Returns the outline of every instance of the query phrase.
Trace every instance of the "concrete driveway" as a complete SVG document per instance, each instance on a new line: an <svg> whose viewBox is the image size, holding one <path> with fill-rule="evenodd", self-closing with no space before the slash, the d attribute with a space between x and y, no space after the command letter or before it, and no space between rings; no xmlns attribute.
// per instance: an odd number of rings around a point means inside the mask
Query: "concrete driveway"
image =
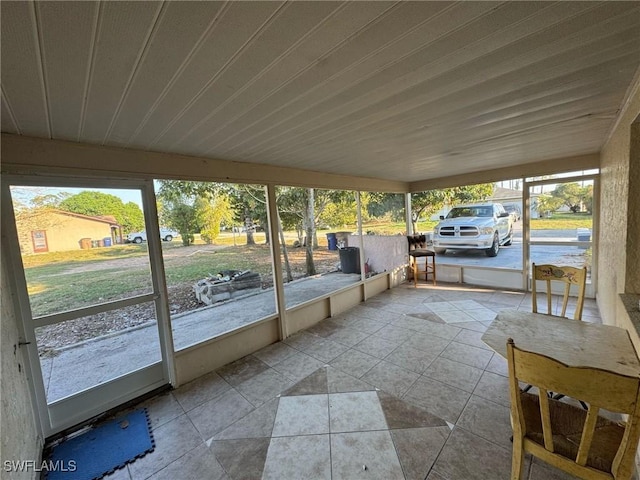
<svg viewBox="0 0 640 480"><path fill-rule="evenodd" d="M436 261L440 264L477 266L496 267L522 270L523 244L521 222L518 222L517 227L514 231L514 239L511 246L503 246L496 257L487 257L483 250L449 250L444 254L438 255ZM587 250L581 247L565 245L532 245L530 253L532 262L540 264L547 263L567 265L581 267L585 264L585 254ZM532 230L532 239L539 240L576 241L577 237L575 228L568 230Z"/></svg>

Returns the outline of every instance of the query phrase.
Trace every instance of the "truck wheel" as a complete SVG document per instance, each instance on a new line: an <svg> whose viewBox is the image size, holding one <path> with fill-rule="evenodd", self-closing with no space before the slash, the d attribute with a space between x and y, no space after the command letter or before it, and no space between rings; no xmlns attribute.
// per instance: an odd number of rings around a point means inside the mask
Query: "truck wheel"
<svg viewBox="0 0 640 480"><path fill-rule="evenodd" d="M167 242L171 242L173 238L172 235L168 235L163 239Z"/></svg>
<svg viewBox="0 0 640 480"><path fill-rule="evenodd" d="M485 250L486 255L489 257L496 257L500 248L499 239L499 238L497 231L494 235L492 246L488 249Z"/></svg>
<svg viewBox="0 0 640 480"><path fill-rule="evenodd" d="M434 248L434 252L437 254L442 255L444 255L446 251L446 248Z"/></svg>
<svg viewBox="0 0 640 480"><path fill-rule="evenodd" d="M139 244L143 243L142 242L142 238L140 237L135 237L134 239L134 243Z"/></svg>
<svg viewBox="0 0 640 480"><path fill-rule="evenodd" d="M504 246L510 246L512 245L513 237L513 233L512 229L509 233L509 234L506 241L505 240Z"/></svg>

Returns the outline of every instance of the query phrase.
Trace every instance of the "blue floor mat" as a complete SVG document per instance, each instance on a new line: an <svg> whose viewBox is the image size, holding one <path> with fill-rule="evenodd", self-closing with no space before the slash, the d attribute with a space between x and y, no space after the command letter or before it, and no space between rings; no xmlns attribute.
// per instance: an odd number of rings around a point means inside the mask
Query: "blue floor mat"
<svg viewBox="0 0 640 480"><path fill-rule="evenodd" d="M47 480L87 480L98 479L109 473L126 465L154 450L155 445L146 409L139 409L109 421L92 429L87 432L63 442L53 448L50 458L51 465L59 465L59 469L51 469L46 476Z"/></svg>

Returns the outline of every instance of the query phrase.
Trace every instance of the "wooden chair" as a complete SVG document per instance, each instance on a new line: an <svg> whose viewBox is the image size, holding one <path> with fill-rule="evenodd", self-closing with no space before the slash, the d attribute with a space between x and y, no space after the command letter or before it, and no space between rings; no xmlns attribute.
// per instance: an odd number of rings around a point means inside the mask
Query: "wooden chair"
<svg viewBox="0 0 640 480"><path fill-rule="evenodd" d="M507 342L507 356L513 433L512 480L521 479L525 453L529 453L556 467L582 479L605 480L631 479L634 471L634 461L640 435L640 379L595 368L571 367L549 357L519 349L510 338ZM560 391L571 397L581 399L589 404L589 411L548 397L548 391ZM600 409L628 415L626 422L615 422L598 415ZM519 381L530 383L538 388L539 394L535 395L521 391L519 387Z"/></svg>
<svg viewBox="0 0 640 480"><path fill-rule="evenodd" d="M552 282L560 283L564 284L564 292L562 300L562 308L559 316L565 317L571 289L572 285L578 286L578 290L575 309L573 318L576 320L581 320L583 307L587 272L586 267L580 268L568 266L558 266L549 264L537 265L533 262L532 267L533 276L532 283L532 312L538 313L537 290L537 281L544 281L547 304L547 311L542 313L556 316L552 307ZM563 398L563 394L549 394L557 400ZM523 391L527 392L531 389L531 385L526 385ZM582 406L586 409L586 404L581 401Z"/></svg>
<svg viewBox="0 0 640 480"><path fill-rule="evenodd" d="M548 264L540 265L533 263L532 268L533 275L532 282L532 306L534 314L538 312L537 295L537 281L546 281L546 287L547 309L547 314L554 315L554 311L552 307L552 295L551 291L552 283L555 282L564 284L564 293L562 303L562 309L559 316L565 317L568 303L571 286L574 285L578 288L575 312L573 318L581 321L583 308L587 271L586 267L578 268L567 266L557 266Z"/></svg>
<svg viewBox="0 0 640 480"><path fill-rule="evenodd" d="M414 283L414 287L417 287L418 276L421 274L425 274L425 281L428 281L428 277L431 272L433 285L436 285L436 271L435 252L426 248L427 246L426 235L411 235L407 237L409 249L410 265L413 273ZM424 269L420 270L420 266L419 258L424 258Z"/></svg>

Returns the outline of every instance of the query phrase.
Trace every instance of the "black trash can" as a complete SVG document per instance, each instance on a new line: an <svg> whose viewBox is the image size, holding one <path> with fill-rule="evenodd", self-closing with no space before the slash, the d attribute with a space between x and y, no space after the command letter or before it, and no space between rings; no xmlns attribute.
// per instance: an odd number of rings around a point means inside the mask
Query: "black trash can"
<svg viewBox="0 0 640 480"><path fill-rule="evenodd" d="M360 265L359 248L355 247L346 247L339 250L339 255L340 259L341 269L343 273L360 273Z"/></svg>
<svg viewBox="0 0 640 480"><path fill-rule="evenodd" d="M326 236L327 236L328 246L328 250L337 250L337 238L336 233L327 233Z"/></svg>

